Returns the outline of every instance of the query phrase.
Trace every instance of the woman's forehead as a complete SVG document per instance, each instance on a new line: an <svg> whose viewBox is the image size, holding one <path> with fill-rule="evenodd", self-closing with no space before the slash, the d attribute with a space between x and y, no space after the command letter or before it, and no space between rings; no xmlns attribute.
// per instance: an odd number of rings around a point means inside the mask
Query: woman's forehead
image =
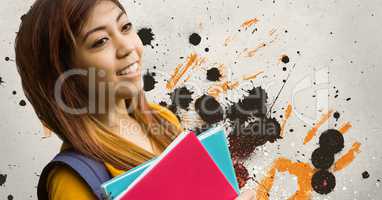
<svg viewBox="0 0 382 200"><path fill-rule="evenodd" d="M84 22L83 32L82 30L83 33L99 26L105 26L110 23L115 21L118 16L121 12L123 12L116 4L111 1L107 1L103 0L104 1L98 1L90 13L85 23Z"/></svg>

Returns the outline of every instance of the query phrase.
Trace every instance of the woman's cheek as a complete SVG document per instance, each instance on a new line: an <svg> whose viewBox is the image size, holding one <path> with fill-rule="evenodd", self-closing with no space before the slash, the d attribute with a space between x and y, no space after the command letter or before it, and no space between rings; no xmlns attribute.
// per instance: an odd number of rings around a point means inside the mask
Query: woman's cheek
<svg viewBox="0 0 382 200"><path fill-rule="evenodd" d="M111 50L103 50L105 51L97 52L97 53L92 55L90 62L92 63L92 66L97 68L98 69L105 70L109 71L114 69L114 68L118 66L114 66L116 62L115 63L115 59L116 59Z"/></svg>

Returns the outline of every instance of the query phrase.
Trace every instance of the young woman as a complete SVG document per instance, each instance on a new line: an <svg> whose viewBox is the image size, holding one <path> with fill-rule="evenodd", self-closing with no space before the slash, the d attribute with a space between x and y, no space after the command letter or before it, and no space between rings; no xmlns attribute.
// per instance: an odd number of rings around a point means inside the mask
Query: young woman
<svg viewBox="0 0 382 200"><path fill-rule="evenodd" d="M37 0L26 15L22 17L22 21L16 39L16 62L21 79L24 92L42 123L64 141L60 151L72 150L104 164L112 177L116 176L160 154L183 129L176 116L167 109L156 104L147 101L142 87L141 75L143 46L129 19L128 14L117 0ZM79 199L84 200L97 199L87 184L71 168L60 166L50 170L44 188L46 197L53 200L64 199ZM249 199L253 196L247 193L238 198Z"/></svg>

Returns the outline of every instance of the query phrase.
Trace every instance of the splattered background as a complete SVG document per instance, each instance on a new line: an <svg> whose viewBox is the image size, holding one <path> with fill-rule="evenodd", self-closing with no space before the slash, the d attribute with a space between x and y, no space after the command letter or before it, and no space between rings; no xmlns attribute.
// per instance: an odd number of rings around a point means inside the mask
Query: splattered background
<svg viewBox="0 0 382 200"><path fill-rule="evenodd" d="M124 4L145 46L144 63L144 78L148 99L167 107L176 113L186 128L199 132L211 126L222 125L226 128L232 155L241 189L256 188L259 199L286 199L294 195L295 199L380 199L382 195L381 185L382 171L381 149L378 143L382 140L380 124L382 109L379 99L381 69L382 29L378 26L382 18L382 2L375 0L364 1L354 0L297 1L259 0L222 0L218 1L202 0L189 1L181 0L174 1L124 0ZM47 137L32 108L23 95L14 60L14 39L21 17L31 5L32 0L4 0L0 16L1 52L0 85L0 125L1 129L0 156L0 199L36 199L36 185L42 168L58 151L61 143L56 136ZM253 132L242 134L247 127Z"/></svg>

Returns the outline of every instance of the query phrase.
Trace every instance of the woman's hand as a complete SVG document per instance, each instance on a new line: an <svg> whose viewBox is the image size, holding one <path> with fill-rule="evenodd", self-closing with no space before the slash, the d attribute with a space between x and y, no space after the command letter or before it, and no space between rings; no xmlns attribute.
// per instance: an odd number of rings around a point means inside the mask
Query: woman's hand
<svg viewBox="0 0 382 200"><path fill-rule="evenodd" d="M255 200L256 198L255 199L256 195L256 191L253 189L252 189L241 193L237 198L234 199L237 200Z"/></svg>

